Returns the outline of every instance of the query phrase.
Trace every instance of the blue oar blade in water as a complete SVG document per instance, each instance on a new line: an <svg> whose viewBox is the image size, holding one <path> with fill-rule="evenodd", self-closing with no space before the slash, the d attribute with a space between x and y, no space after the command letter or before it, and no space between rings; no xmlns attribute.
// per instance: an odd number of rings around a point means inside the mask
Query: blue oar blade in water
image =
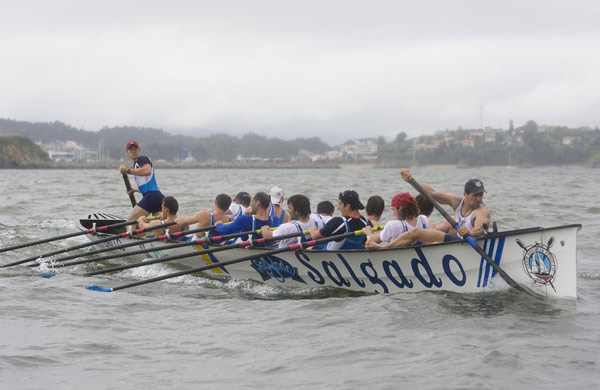
<svg viewBox="0 0 600 390"><path fill-rule="evenodd" d="M89 290L101 292L111 292L114 290L111 288L107 288L99 286L91 285L93 286L87 286L86 288Z"/></svg>
<svg viewBox="0 0 600 390"><path fill-rule="evenodd" d="M48 278L46 279L53 277L57 275L56 273L49 273L47 274L43 274L38 276L42 278Z"/></svg>

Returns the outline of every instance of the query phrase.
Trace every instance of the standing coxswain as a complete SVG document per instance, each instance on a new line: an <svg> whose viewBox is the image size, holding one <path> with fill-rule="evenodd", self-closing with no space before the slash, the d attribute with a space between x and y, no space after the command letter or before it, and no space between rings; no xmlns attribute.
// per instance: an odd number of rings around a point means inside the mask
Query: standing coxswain
<svg viewBox="0 0 600 390"><path fill-rule="evenodd" d="M140 155L140 147L138 141L131 141L126 144L126 151L127 155L131 160L134 166L128 167L122 164L119 168L120 173L133 175L137 188L126 191L129 195L135 192L140 192L143 197L139 203L135 206L126 221L135 221L140 217L161 211L162 203L164 196L160 191L157 184L153 165L149 157Z"/></svg>

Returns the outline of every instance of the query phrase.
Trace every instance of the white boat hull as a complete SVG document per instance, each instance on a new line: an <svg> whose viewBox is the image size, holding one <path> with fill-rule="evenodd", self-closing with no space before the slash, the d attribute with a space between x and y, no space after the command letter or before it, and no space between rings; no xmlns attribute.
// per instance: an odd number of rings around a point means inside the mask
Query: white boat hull
<svg viewBox="0 0 600 390"><path fill-rule="evenodd" d="M469 293L507 289L508 285L478 253L465 242L448 243L386 250L316 251L309 250L260 255L270 249L258 248L236 248L172 261L173 265L179 268L191 268L223 262L255 254L256 258L229 265L214 268L206 272L213 277L224 279L249 279L281 287L334 287L371 293L387 293L433 291L447 291ZM495 233L477 241L483 250L516 282L538 294L549 297L576 298L576 247L577 233L582 225L570 225L552 228L535 228ZM199 251L206 248L197 245L169 250L160 250L128 259L137 261L149 257L158 258ZM149 246L160 248L169 243L159 242L126 248L130 251ZM118 245L132 239L115 239L105 245Z"/></svg>

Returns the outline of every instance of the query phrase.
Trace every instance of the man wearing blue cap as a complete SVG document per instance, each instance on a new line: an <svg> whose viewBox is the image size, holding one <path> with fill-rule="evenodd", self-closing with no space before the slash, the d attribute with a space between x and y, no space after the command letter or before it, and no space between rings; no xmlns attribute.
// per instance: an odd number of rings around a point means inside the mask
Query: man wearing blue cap
<svg viewBox="0 0 600 390"><path fill-rule="evenodd" d="M483 235L485 233L483 225L489 225L490 221L490 214L488 209L483 202L483 195L486 191L482 182L477 179L470 179L465 183L463 197L453 194L438 192L428 185L421 183L421 185L438 203L450 205L454 211L456 220L460 226L457 232L460 236L465 236L469 235L475 237ZM445 221L434 229L446 232L456 234L449 222ZM404 180L410 183L413 178L411 172L407 169L402 169L401 176Z"/></svg>

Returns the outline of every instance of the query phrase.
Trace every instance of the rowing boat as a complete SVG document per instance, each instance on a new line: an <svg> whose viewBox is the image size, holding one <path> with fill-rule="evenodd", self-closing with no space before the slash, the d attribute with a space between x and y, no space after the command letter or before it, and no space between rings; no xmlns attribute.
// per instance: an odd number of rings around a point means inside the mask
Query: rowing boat
<svg viewBox="0 0 600 390"><path fill-rule="evenodd" d="M255 254L256 258L206 271L210 276L225 279L249 279L280 287L332 287L372 293L387 293L433 291L446 291L468 293L503 290L509 288L505 282L485 260L465 242L452 242L438 244L381 250L357 250L335 251L303 250L260 256L260 252L267 252L266 248L238 248L181 259L173 262L177 268L191 268L206 264L213 264ZM537 227L491 233L479 238L477 242L493 261L520 285L542 296L576 299L576 242L580 224L545 228ZM116 223L124 219L109 214L97 213L78 220L79 229ZM157 251L151 253L151 257L157 258L206 249L198 245L174 249L167 252L164 248L169 242L159 241L151 244L156 246ZM115 247L127 240L139 240L140 245L121 250L136 250L145 246L139 238L117 238L104 244ZM105 234L87 236L94 240Z"/></svg>

